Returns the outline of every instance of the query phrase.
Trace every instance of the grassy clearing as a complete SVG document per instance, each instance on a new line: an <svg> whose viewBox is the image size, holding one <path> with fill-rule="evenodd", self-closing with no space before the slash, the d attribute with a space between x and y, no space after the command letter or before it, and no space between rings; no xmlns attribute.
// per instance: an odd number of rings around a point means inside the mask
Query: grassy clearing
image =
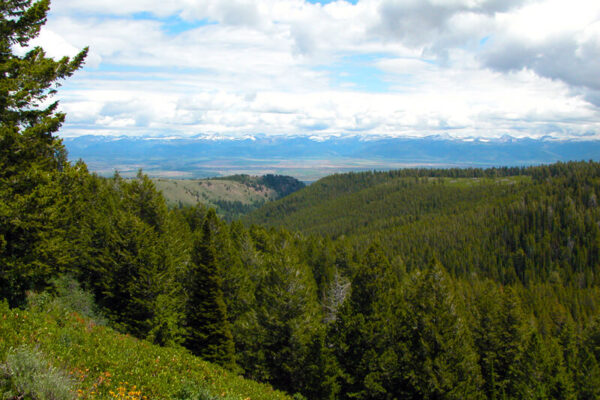
<svg viewBox="0 0 600 400"><path fill-rule="evenodd" d="M184 349L159 347L126 335L119 334L55 303L40 305L30 310L10 309L6 303L0 303L0 362L6 371L14 362L15 354L41 360L53 374L63 374L70 379L73 398L90 399L216 399L235 400L262 399L289 399L287 395L274 390L269 386L244 379L228 371L193 356ZM5 371L5 380L11 375ZM22 379L15 375L12 380Z"/></svg>
<svg viewBox="0 0 600 400"><path fill-rule="evenodd" d="M201 203L211 207L216 207L218 201L239 202L243 204L248 205L269 201L279 198L276 191L263 185L259 185L253 186L232 180L210 179L202 179L198 180L154 179L157 189L163 193L169 205L174 206L179 204L188 205L193 205Z"/></svg>
<svg viewBox="0 0 600 400"><path fill-rule="evenodd" d="M479 184L502 184L506 185L524 183L531 183L532 181L531 176L508 176L510 177L490 178L451 178L443 177L445 178L432 177L428 180L438 181L442 181L446 186L455 187L470 187Z"/></svg>

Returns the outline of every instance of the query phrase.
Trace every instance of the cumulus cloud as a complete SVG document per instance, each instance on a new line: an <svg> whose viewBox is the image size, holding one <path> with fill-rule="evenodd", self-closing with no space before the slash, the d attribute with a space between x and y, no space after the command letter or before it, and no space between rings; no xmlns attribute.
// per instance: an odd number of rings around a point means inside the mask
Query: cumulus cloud
<svg viewBox="0 0 600 400"><path fill-rule="evenodd" d="M383 0L378 7L378 17L370 28L371 32L380 36L385 40L399 40L411 46L419 48L444 50L448 45L456 45L460 46L471 40L478 40L477 33L485 31L489 26L489 22L497 13L507 11L521 4L524 0L459 1L417 0Z"/></svg>
<svg viewBox="0 0 600 400"><path fill-rule="evenodd" d="M513 15L502 15L497 18L498 29L488 43L481 57L485 66L500 71L511 71L525 69L530 69L540 76L563 81L569 85L594 90L600 90L600 16L600 3L575 0L571 3L553 1L533 4L523 8Z"/></svg>
<svg viewBox="0 0 600 400"><path fill-rule="evenodd" d="M69 114L63 135L88 133L150 135L213 133L231 135L259 133L325 135L351 133L419 136L447 132L455 136L554 135L564 137L591 134L600 137L600 6L585 0L562 1L558 0L360 0L355 4L342 0L316 5L302 0L176 0L161 2L154 0L53 0L51 16L38 41L53 56L72 55L87 44L92 49L86 65L60 92L62 107Z"/></svg>

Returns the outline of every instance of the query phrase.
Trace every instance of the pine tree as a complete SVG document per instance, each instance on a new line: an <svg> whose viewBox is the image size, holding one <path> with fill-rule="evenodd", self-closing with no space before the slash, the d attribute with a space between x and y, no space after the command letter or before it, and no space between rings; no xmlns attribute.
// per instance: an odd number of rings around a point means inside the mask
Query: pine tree
<svg viewBox="0 0 600 400"><path fill-rule="evenodd" d="M518 375L532 328L528 323L520 302L514 289L506 288L501 290L495 285L489 282L482 284L476 284L474 289L475 297L473 311L475 318L472 330L476 349L479 355L479 363L484 380L483 390L489 399L509 399L520 398L517 388L524 376Z"/></svg>
<svg viewBox="0 0 600 400"><path fill-rule="evenodd" d="M187 333L186 347L194 353L208 360L231 368L235 367L234 352L234 344L227 315L226 305L223 297L222 278L217 265L217 256L214 241L214 230L218 222L215 210L211 209L207 214L201 229L196 235L192 251L192 257L188 280Z"/></svg>
<svg viewBox="0 0 600 400"><path fill-rule="evenodd" d="M41 47L27 48L30 41L37 36L49 10L49 0L6 0L0 6L0 266L0 296L8 298L14 304L22 301L24 290L41 287L57 269L53 252L63 245L60 240L62 225L57 184L57 176L67 168L66 152L60 140L54 135L64 121L65 115L57 111L58 102L47 103L56 92L60 80L70 76L81 67L87 53L87 48L72 59L65 57L58 61L48 58ZM14 51L18 46L28 51L22 57Z"/></svg>
<svg viewBox="0 0 600 400"><path fill-rule="evenodd" d="M595 399L600 398L600 317L597 316L585 329L578 353L578 364L576 372L576 382L578 389L578 394L580 399Z"/></svg>
<svg viewBox="0 0 600 400"><path fill-rule="evenodd" d="M397 365L399 381L396 398L457 399L474 399L483 398L481 374L474 349L471 333L468 328L466 315L449 277L439 262L434 259L425 270L414 272L409 279L405 291L404 299L405 309L397 311L398 317L392 324L396 332L396 352L399 357Z"/></svg>
<svg viewBox="0 0 600 400"><path fill-rule="evenodd" d="M330 339L339 365L340 398L377 399L387 399L392 393L392 387L397 385L389 375L388 361L397 357L390 350L392 344L386 334L386 319L389 315L391 303L397 296L398 283L393 273L389 262L383 253L380 245L377 241L369 248L359 264L357 272L352 281L350 294L342 305L337 316L330 329Z"/></svg>
<svg viewBox="0 0 600 400"><path fill-rule="evenodd" d="M261 240L266 239L265 247L272 249L262 254L264 258L263 271L256 288L256 315L258 327L255 338L257 355L254 359L254 365L248 365L246 369L252 374L257 373L259 377L267 380L276 387L292 393L302 390L303 380L309 364L319 363L319 360L310 359L309 355L318 330L321 319L315 280L311 270L298 256L291 235L281 232L271 232L271 240L261 235Z"/></svg>
<svg viewBox="0 0 600 400"><path fill-rule="evenodd" d="M529 338L524 354L523 360L518 364L516 372L518 377L516 380L516 385L517 394L512 398L519 399L561 399L572 400L576 398L573 383L569 378L565 366L562 351L554 339L544 340L538 332L534 332Z"/></svg>
<svg viewBox="0 0 600 400"><path fill-rule="evenodd" d="M18 46L26 48L31 40L37 36L49 10L49 0L41 0L34 3L30 0L7 0L0 5L0 125L1 129L0 146L1 155L0 160L0 177L5 178L22 173L21 168L45 170L46 172L64 168L66 161L66 154L61 141L54 136L64 121L66 115L57 111L58 100L44 107L40 105L51 99L60 85L58 81L67 78L80 68L87 54L87 48L72 59L65 57L58 61L46 57L43 48L35 47L22 56L15 54L14 47ZM23 185L32 183L22 180Z"/></svg>

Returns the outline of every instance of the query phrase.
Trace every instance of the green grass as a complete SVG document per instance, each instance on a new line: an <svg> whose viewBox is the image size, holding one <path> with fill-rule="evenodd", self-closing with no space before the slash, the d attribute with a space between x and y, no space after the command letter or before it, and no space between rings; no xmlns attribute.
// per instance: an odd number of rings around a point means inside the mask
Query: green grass
<svg viewBox="0 0 600 400"><path fill-rule="evenodd" d="M429 180L442 181L446 186L451 187L458 187L465 188L473 186L478 184L481 185L497 184L502 185L508 185L522 183L531 183L533 179L529 176L508 176L510 177L490 178L436 178L429 178Z"/></svg>
<svg viewBox="0 0 600 400"><path fill-rule="evenodd" d="M284 393L273 390L270 386L244 379L226 370L195 357L182 348L163 348L116 332L105 326L97 325L91 320L87 319L55 302L36 306L30 310L12 309L5 303L0 303L0 363L6 366L17 349L26 349L51 364L51 371L62 371L73 381L73 391L78 398L87 399L222 399L229 400L260 399L289 399Z"/></svg>

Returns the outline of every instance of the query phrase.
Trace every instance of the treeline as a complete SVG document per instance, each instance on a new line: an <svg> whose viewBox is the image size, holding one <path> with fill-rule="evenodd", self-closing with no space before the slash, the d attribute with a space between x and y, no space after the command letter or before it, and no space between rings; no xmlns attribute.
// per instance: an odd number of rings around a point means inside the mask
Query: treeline
<svg viewBox="0 0 600 400"><path fill-rule="evenodd" d="M248 204L243 203L240 201L214 200L213 202L215 205L217 213L224 219L227 221L239 220L241 218L245 215L255 210L263 205L266 201L258 201ZM183 204L179 207L183 208Z"/></svg>

